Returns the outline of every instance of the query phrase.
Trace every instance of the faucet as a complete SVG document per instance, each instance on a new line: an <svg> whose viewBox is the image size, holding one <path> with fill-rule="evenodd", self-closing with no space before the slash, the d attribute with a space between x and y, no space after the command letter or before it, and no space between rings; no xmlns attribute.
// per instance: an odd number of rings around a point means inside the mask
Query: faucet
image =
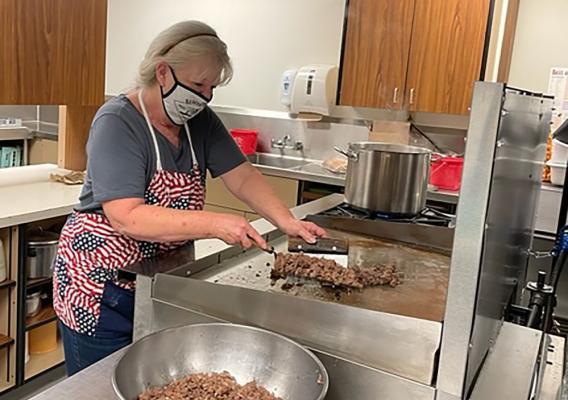
<svg viewBox="0 0 568 400"><path fill-rule="evenodd" d="M271 140L271 147L274 148L284 150L282 149L302 150L303 148L303 143L300 141L296 141L292 142L292 137L288 134L280 138L277 139L273 138Z"/></svg>

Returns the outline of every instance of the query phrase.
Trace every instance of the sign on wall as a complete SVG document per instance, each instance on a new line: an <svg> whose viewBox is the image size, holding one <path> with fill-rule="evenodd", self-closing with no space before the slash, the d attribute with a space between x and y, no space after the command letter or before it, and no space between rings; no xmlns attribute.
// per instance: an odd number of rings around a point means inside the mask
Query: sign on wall
<svg viewBox="0 0 568 400"><path fill-rule="evenodd" d="M556 130L564 120L568 119L568 68L564 67L552 67L550 73L549 80L548 93L554 95L554 110L552 122L552 131Z"/></svg>

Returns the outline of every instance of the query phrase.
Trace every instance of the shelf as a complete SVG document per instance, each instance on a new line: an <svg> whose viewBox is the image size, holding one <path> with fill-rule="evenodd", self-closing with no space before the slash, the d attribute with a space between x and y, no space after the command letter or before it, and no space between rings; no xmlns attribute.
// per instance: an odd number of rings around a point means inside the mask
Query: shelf
<svg viewBox="0 0 568 400"><path fill-rule="evenodd" d="M24 126L19 127L0 127L0 141L11 140L25 140L32 139L33 135L29 128Z"/></svg>
<svg viewBox="0 0 568 400"><path fill-rule="evenodd" d="M32 317L26 317L26 330L33 329L53 321L57 319L57 317L51 305L46 307L42 308L38 314Z"/></svg>
<svg viewBox="0 0 568 400"><path fill-rule="evenodd" d="M12 280L7 280L0 282L0 289L13 287L14 286L16 285L16 282Z"/></svg>
<svg viewBox="0 0 568 400"><path fill-rule="evenodd" d="M16 385L12 382L0 382L0 394L5 391L15 386Z"/></svg>
<svg viewBox="0 0 568 400"><path fill-rule="evenodd" d="M8 336L0 334L0 348L3 348L12 344L13 342L14 344L14 339Z"/></svg>
<svg viewBox="0 0 568 400"><path fill-rule="evenodd" d="M29 361L25 365L25 381L47 370L57 366L64 362L64 354L62 341L58 339L57 349L53 351L48 353L31 355Z"/></svg>
<svg viewBox="0 0 568 400"><path fill-rule="evenodd" d="M51 283L53 278L49 277L44 277L46 278L40 278L28 279L26 285L26 289L28 290L34 288L40 287Z"/></svg>

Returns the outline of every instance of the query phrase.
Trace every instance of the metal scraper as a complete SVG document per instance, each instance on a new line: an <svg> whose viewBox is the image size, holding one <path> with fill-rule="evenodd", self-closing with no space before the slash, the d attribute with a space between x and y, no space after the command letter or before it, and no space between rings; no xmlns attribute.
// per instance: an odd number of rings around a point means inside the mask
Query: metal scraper
<svg viewBox="0 0 568 400"><path fill-rule="evenodd" d="M319 257L333 260L344 267L348 267L348 258L349 244L348 240L332 238L318 238L316 242L311 244L300 238L288 238L288 252L302 252L307 255L314 257Z"/></svg>

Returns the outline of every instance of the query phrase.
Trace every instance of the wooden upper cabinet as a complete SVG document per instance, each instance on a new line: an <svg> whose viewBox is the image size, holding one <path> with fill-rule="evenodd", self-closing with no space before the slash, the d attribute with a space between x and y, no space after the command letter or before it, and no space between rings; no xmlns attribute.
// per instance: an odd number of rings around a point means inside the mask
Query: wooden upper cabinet
<svg viewBox="0 0 568 400"><path fill-rule="evenodd" d="M349 0L344 49L342 60L342 73L340 91L340 104L363 107L386 108L398 109L403 107L410 41L412 33L412 23L415 0Z"/></svg>
<svg viewBox="0 0 568 400"><path fill-rule="evenodd" d="M0 104L55 104L100 105L104 100L106 29L107 0L1 0L0 5L0 36L2 43L0 47L0 67L3 72L0 78Z"/></svg>
<svg viewBox="0 0 568 400"><path fill-rule="evenodd" d="M421 111L456 114L466 114L471 101L474 80L479 80L483 55L490 0L418 0L415 7L413 31L406 89L410 111Z"/></svg>

